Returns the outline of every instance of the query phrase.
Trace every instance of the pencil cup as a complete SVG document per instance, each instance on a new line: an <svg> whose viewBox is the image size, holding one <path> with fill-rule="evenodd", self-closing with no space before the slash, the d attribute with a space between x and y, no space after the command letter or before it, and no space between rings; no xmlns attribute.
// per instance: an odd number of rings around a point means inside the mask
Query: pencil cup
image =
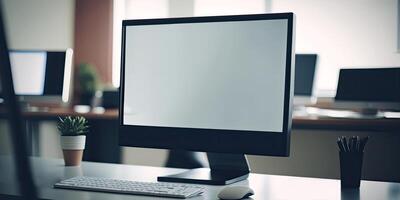
<svg viewBox="0 0 400 200"><path fill-rule="evenodd" d="M340 167L341 187L344 188L359 188L360 186L361 175L362 169L363 156L363 152L339 152L340 162Z"/></svg>

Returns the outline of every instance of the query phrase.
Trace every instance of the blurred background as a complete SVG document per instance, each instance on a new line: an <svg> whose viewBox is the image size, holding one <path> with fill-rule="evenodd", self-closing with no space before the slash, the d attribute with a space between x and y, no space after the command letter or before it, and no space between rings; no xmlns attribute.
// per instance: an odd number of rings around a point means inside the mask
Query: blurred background
<svg viewBox="0 0 400 200"><path fill-rule="evenodd" d="M8 40L10 49L22 51L64 51L69 48L73 50L71 89L66 107L73 108L76 113L87 113L86 107L72 107L76 105L90 105L89 110L103 105L102 109L90 110L96 114L88 115L91 128L84 160L157 166L164 166L169 152L165 150L118 147L118 135L117 94L120 78L121 36L121 20L134 19L182 17L281 12L292 12L296 14L296 54L314 54L318 56L312 95L322 102L329 101L335 97L341 68L383 68L400 66L399 0L334 0L330 1L310 0L37 0L33 1L19 0L2 0ZM400 158L386 157L392 152L400 152L399 121L361 121L352 122L348 120L325 121L299 117L295 119L291 147L291 158L282 158L249 156L251 168L256 173L262 173L332 178L339 178L336 138L341 135L374 136L370 143L369 155L365 160L365 178L373 180L400 181ZM64 110L43 115L40 111L26 113L26 128L30 134L30 155L53 158L62 158L58 133L55 122L56 116L70 113ZM8 144L6 137L3 133L0 137L0 152L5 152ZM0 129L6 129L5 125L0 125ZM108 108L115 109L108 112Z"/></svg>

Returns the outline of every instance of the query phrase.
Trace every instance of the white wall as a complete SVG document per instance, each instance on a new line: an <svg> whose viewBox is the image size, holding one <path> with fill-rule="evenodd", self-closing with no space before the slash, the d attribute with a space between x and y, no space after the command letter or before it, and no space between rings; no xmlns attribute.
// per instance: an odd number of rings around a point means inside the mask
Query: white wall
<svg viewBox="0 0 400 200"><path fill-rule="evenodd" d="M310 0L272 0L272 12L286 12L290 11L296 13L297 19L296 52L301 53L315 53L319 54L319 68L317 74L318 78L315 86L320 90L336 90L339 68L348 67L363 67L376 66L380 67L393 66L400 66L400 55L397 51L397 0L336 0L332 1Z"/></svg>
<svg viewBox="0 0 400 200"><path fill-rule="evenodd" d="M36 49L59 50L73 47L74 22L75 0L3 0L2 3L5 17L6 30L10 49Z"/></svg>

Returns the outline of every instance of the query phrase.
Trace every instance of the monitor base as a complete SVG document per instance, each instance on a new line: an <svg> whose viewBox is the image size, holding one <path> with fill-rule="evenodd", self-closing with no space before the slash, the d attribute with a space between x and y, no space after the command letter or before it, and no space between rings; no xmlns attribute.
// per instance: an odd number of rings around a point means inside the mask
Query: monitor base
<svg viewBox="0 0 400 200"><path fill-rule="evenodd" d="M168 182L191 183L200 184L217 185L226 185L234 183L243 180L247 179L249 175L249 172L231 171L224 171L212 170L208 168L195 168L197 169L192 169L179 174L175 174L167 176L161 176L156 180L163 182Z"/></svg>
<svg viewBox="0 0 400 200"><path fill-rule="evenodd" d="M158 177L157 181L168 182L193 183L199 184L220 185L225 185L234 183L248 178L250 171L246 157L242 154L233 154L211 153L207 153L208 158L210 166L210 168L198 168L186 171L182 173L165 176Z"/></svg>
<svg viewBox="0 0 400 200"><path fill-rule="evenodd" d="M363 109L362 109L358 111L361 115L370 116L378 116L380 114L378 109L373 109L365 108Z"/></svg>

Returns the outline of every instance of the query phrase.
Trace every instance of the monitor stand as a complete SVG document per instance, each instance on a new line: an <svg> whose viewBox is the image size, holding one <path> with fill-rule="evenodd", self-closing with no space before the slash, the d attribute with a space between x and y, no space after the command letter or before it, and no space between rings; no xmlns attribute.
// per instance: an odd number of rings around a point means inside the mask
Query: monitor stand
<svg viewBox="0 0 400 200"><path fill-rule="evenodd" d="M198 184L221 185L225 185L247 179L249 175L250 171L249 165L245 155L241 154L234 154L212 153L206 153L209 161L210 168L198 168L189 170L182 173L165 176L158 177L158 181L167 182L194 183Z"/></svg>

